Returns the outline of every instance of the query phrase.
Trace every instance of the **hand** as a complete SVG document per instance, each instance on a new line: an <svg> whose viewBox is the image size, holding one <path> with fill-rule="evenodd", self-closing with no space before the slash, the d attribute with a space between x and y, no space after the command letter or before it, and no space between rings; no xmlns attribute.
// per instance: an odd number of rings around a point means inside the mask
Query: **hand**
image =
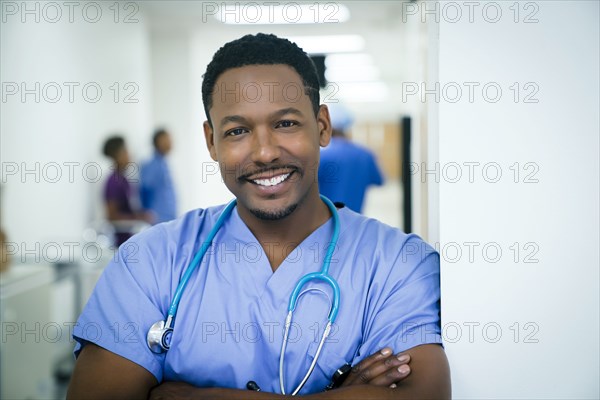
<svg viewBox="0 0 600 400"><path fill-rule="evenodd" d="M408 364L410 361L410 355L401 353L394 355L391 348L385 348L380 351L369 356L353 367L348 377L341 386L342 387L353 385L367 384L371 385L395 388L399 382L410 374L410 368Z"/></svg>

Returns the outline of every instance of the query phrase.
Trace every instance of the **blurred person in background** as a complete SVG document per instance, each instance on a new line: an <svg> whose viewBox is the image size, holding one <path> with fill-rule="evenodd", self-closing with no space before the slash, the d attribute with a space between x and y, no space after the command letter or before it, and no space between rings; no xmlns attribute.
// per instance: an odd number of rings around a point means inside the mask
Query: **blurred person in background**
<svg viewBox="0 0 600 400"><path fill-rule="evenodd" d="M130 162L129 156L124 138L120 136L112 136L104 142L103 150L103 154L113 160L113 172L107 179L104 190L104 198L106 209L106 217L113 225L115 229L115 245L119 246L131 237L134 233L133 225L138 221L150 223L154 222L151 214L143 210L135 210L132 204L132 192L131 185L125 174Z"/></svg>
<svg viewBox="0 0 600 400"><path fill-rule="evenodd" d="M171 137L169 133L166 129L160 128L155 131L153 138L154 154L152 158L142 165L140 173L140 198L143 207L153 213L155 223L165 222L176 218L176 199L174 187L169 168L166 159L167 154L171 151L172 145Z"/></svg>
<svg viewBox="0 0 600 400"><path fill-rule="evenodd" d="M362 210L365 194L370 185L383 185L383 177L372 152L366 148L353 142L348 138L347 133L353 122L352 114L341 104L328 104L333 131L330 144L326 147L321 149L321 160L318 175L320 193L334 201L342 202L352 210L360 213Z"/></svg>

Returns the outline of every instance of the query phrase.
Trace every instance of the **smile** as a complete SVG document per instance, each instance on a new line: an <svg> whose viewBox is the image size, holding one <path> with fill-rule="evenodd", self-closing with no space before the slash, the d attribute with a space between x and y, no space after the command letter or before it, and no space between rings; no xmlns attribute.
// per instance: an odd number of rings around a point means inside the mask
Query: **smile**
<svg viewBox="0 0 600 400"><path fill-rule="evenodd" d="M275 186L282 183L283 182L291 175L291 173L287 173L287 174L278 175L268 179L258 179L252 180L252 182L258 185L268 187Z"/></svg>

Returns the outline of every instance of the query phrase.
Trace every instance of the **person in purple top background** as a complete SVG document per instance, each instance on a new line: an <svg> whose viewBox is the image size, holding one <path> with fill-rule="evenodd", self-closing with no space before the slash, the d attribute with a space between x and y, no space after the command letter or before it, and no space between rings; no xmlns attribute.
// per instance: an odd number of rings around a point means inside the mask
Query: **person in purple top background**
<svg viewBox="0 0 600 400"><path fill-rule="evenodd" d="M350 112L344 107L339 104L329 104L329 108L332 127L332 137L329 146L322 148L318 176L320 193L334 201L341 202L354 211L361 213L366 192L370 184L379 186L383 184L383 177L372 152L366 148L353 142L347 137L345 132L349 129L353 122Z"/></svg>
<svg viewBox="0 0 600 400"><path fill-rule="evenodd" d="M113 160L113 172L108 178L104 190L103 197L105 202L106 214L107 219L115 226L115 245L119 246L131 237L134 233L127 229L123 229L123 226L128 224L119 224L118 222L144 221L149 223L153 222L151 214L142 210L135 210L131 200L132 192L130 183L125 175L125 171L130 163L129 154L127 150L124 138L120 136L112 136L104 142L103 150L103 154Z"/></svg>

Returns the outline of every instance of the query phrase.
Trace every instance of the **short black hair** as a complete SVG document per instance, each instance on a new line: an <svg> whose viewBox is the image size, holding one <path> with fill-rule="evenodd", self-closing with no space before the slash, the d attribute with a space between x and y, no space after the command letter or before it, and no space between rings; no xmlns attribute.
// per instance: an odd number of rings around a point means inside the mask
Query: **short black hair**
<svg viewBox="0 0 600 400"><path fill-rule="evenodd" d="M202 98L207 119L212 126L208 110L212 107L212 95L216 82L220 75L229 69L252 65L271 65L282 64L292 67L300 76L304 85L305 93L309 98L312 104L315 117L318 113L320 104L319 81L317 70L312 60L298 45L286 39L270 34L259 33L255 35L246 35L241 38L227 43L214 54L212 61L208 64L206 72L203 76L202 91Z"/></svg>
<svg viewBox="0 0 600 400"><path fill-rule="evenodd" d="M168 131L164 128L159 128L155 130L155 131L152 138L153 145L156 150L158 142L158 141L161 136L165 134L168 134Z"/></svg>
<svg viewBox="0 0 600 400"><path fill-rule="evenodd" d="M121 136L112 136L105 141L103 148L103 154L108 157L115 159L117 154L125 145L125 139Z"/></svg>

